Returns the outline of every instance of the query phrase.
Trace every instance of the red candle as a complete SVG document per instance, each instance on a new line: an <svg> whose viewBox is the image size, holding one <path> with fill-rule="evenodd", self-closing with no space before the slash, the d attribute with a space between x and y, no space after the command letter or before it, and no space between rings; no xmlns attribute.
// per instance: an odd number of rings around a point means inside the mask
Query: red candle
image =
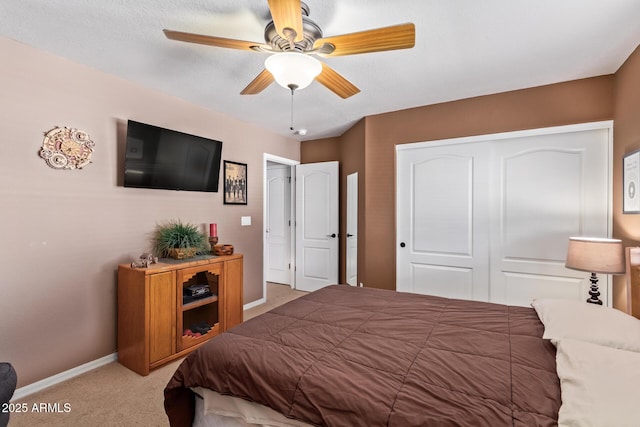
<svg viewBox="0 0 640 427"><path fill-rule="evenodd" d="M217 237L217 224L213 223L211 223L210 226L210 236L215 237Z"/></svg>

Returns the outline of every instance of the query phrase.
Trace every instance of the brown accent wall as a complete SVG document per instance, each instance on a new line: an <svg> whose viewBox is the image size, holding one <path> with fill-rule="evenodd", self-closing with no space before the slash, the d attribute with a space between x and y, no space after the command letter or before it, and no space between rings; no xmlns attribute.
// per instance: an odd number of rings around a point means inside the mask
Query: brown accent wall
<svg viewBox="0 0 640 427"><path fill-rule="evenodd" d="M340 176L339 181L340 218L339 231L340 236L339 249L339 283L346 283L346 267L345 263L346 251L346 184L348 175L357 172L359 180L358 185L359 206L358 225L358 236L363 234L366 217L363 210L365 193L364 186L364 180L365 160L363 155L365 139L365 120L362 119L340 137L301 142L301 163L308 163L334 161L340 161L339 172ZM359 267L364 265L365 248L358 247L358 280L362 282L364 275L364 269Z"/></svg>
<svg viewBox="0 0 640 427"><path fill-rule="evenodd" d="M337 137L333 138L328 138L301 142L300 163L310 163L321 162L336 161L341 158L340 151L341 137Z"/></svg>
<svg viewBox="0 0 640 427"><path fill-rule="evenodd" d="M207 230L205 223L217 222L221 243L232 243L236 251L244 254L244 303L262 299L263 254L262 250L263 226L263 153L299 160L299 141L272 134L246 123L145 88L1 37L0 50L12 64L0 68L0 144L2 148L0 159L0 220L2 280L0 299L0 361L12 362L17 369L20 387L116 352L116 269L118 263L128 263L150 249L150 236L156 223L176 218L193 223ZM223 141L223 159L248 163L248 205L223 205L221 193L204 193L122 188L121 183L123 148L128 118ZM93 162L81 170L53 170L38 155L44 133L56 126L74 127L88 132L96 144ZM240 226L240 216L252 216L252 226Z"/></svg>
<svg viewBox="0 0 640 427"><path fill-rule="evenodd" d="M364 267L367 275L365 286L395 290L395 248L395 223L395 145L406 143L546 127L613 119L613 75L605 76L503 93L485 96L367 117L366 122L366 205L367 217L363 243L368 249ZM385 250L373 250L373 248L385 248Z"/></svg>
<svg viewBox="0 0 640 427"><path fill-rule="evenodd" d="M359 139L344 135L339 143L349 145L348 155L364 159L364 163L358 166L365 174L359 177L363 200L360 204L359 221L359 279L368 287L395 289L395 145L407 143L555 126L613 119L613 99L614 75L597 77L444 103L366 117L364 121L364 130L358 130ZM305 163L308 158L307 154L314 146L314 140L301 144L301 157ZM340 151L340 157L330 159L345 162L345 151ZM346 217L340 216L343 223Z"/></svg>
<svg viewBox="0 0 640 427"><path fill-rule="evenodd" d="M624 246L640 246L640 215L634 214L622 214L623 179L622 166L624 155L640 149L640 48L637 48L616 73L614 96L615 100L614 117L614 138L613 169L614 173L613 188L613 228L614 236L623 240ZM632 301L627 300L627 289L624 276L619 276L614 278L614 306L628 311L632 311L634 315L640 316L640 289L633 289ZM629 306L629 302L633 302L633 310Z"/></svg>
<svg viewBox="0 0 640 427"><path fill-rule="evenodd" d="M347 176L353 173L358 173L358 224L357 237L360 238L364 233L366 217L365 209L363 209L366 191L365 190L365 158L361 155L364 151L365 137L365 120L361 120L341 137L340 152L341 157L340 192L340 246L341 250L340 275L340 283L346 283L346 236L347 232L346 228L347 206ZM365 270L359 266L364 266L366 248L358 244L358 282L363 282L365 279Z"/></svg>

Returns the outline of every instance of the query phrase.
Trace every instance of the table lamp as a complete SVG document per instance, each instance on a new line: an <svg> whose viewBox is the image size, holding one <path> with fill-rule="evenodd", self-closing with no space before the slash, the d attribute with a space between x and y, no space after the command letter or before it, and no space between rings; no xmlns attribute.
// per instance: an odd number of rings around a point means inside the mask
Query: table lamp
<svg viewBox="0 0 640 427"><path fill-rule="evenodd" d="M587 300L588 303L602 305L603 301L599 299L598 280L596 273L611 274L623 274L625 271L625 264L622 245L622 241L618 239L597 238L589 237L570 237L565 267L581 271L591 272L590 280L591 284L589 292L590 297Z"/></svg>

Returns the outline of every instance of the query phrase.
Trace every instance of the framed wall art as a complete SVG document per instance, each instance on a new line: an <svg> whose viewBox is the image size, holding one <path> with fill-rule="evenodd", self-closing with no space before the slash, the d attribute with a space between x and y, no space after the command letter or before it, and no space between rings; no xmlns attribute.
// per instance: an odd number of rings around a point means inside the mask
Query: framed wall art
<svg viewBox="0 0 640 427"><path fill-rule="evenodd" d="M632 213L640 213L640 194L638 194L640 190L640 150L625 155L623 161L623 213L627 214Z"/></svg>
<svg viewBox="0 0 640 427"><path fill-rule="evenodd" d="M224 204L236 204L247 205L247 164L224 160Z"/></svg>

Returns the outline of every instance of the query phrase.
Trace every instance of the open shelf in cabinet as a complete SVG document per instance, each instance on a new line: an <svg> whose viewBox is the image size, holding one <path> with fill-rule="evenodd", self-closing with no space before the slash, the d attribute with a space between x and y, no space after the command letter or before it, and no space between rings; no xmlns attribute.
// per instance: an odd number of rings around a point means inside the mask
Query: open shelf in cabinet
<svg viewBox="0 0 640 427"><path fill-rule="evenodd" d="M213 326L207 333L200 336L182 335L180 339L180 345L181 349L185 349L199 344L219 334L220 332L219 323Z"/></svg>
<svg viewBox="0 0 640 427"><path fill-rule="evenodd" d="M194 269L186 270L181 276L179 287L181 302L178 319L178 349L182 350L201 343L220 333L220 311L218 295L221 289L222 272L218 265L203 269ZM202 296L192 296L188 290L194 287L207 290Z"/></svg>
<svg viewBox="0 0 640 427"><path fill-rule="evenodd" d="M213 302L218 302L218 295L211 295L207 296L189 301L190 302L185 302L184 297L183 298L183 306L182 311L186 311L197 308L201 306L209 304Z"/></svg>

